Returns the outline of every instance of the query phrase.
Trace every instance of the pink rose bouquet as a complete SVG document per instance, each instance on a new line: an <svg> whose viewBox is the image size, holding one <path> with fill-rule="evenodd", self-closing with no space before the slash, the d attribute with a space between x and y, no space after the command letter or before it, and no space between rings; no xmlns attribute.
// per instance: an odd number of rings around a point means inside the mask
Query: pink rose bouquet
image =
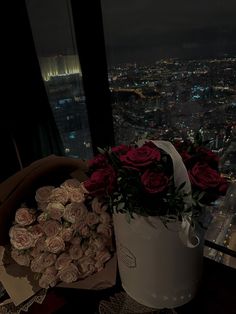
<svg viewBox="0 0 236 314"><path fill-rule="evenodd" d="M104 210L105 215L101 213L105 205L99 207L99 202L105 201L106 206L108 206L110 212L117 212L126 213L132 217L133 213L146 216L174 217L181 220L182 214L186 212L185 199L190 196L192 203L186 210L200 216L203 207L210 204L226 192L228 184L226 180L220 173L218 167L219 160L217 155L210 150L196 143L188 142L174 142L175 149L178 151L187 170L187 174L190 180L191 188L191 195L187 195L184 188L185 182L176 188L174 181L173 161L170 155L164 150L156 146L153 141L147 141L140 146L136 145L127 146L122 145L103 150L99 149L100 153L93 159L89 161L89 179L84 182L84 186L91 196L95 196L92 205L96 213L100 213L100 223L97 230L101 234L108 236L110 232L108 225L109 218L106 211Z"/></svg>
<svg viewBox="0 0 236 314"><path fill-rule="evenodd" d="M59 186L43 186L37 189L35 195L35 204L34 208L30 207L25 204L16 210L15 219L12 226L9 231L11 256L14 261L19 265L29 267L31 271L37 273L39 284L42 288L47 288L55 286L60 281L67 283L75 282L103 269L105 264L111 257L113 252L112 239L113 234L112 223L110 214L107 210L107 206L96 197L92 197L87 194L83 184L76 179L67 179Z"/></svg>

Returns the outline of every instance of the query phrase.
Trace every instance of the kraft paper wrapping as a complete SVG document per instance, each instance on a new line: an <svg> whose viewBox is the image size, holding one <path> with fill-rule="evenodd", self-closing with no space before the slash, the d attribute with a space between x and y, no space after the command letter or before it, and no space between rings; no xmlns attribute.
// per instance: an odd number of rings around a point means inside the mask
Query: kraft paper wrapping
<svg viewBox="0 0 236 314"><path fill-rule="evenodd" d="M14 263L8 256L9 260L6 264L4 259L5 247L9 242L8 232L14 218L15 211L26 199L34 197L36 189L42 185L53 184L54 181L61 182L70 177L76 178L81 181L86 180L86 172L88 169L87 162L76 159L52 155L36 161L21 171L18 172L2 183L0 185L0 262L0 280L13 302L17 306L35 294L40 288L34 278L34 274L26 267L20 266ZM107 262L104 269L100 272L90 276L83 280L70 284L59 283L58 287L82 289L89 289L98 290L108 288L114 286L116 282L117 266L117 259L115 253L111 260Z"/></svg>

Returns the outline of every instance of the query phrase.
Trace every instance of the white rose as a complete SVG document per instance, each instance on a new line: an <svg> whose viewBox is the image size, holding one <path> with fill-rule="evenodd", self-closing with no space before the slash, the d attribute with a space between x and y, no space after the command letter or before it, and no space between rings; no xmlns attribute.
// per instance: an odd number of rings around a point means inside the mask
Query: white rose
<svg viewBox="0 0 236 314"><path fill-rule="evenodd" d="M97 262L98 261L99 261L103 263L107 262L111 257L111 255L109 251L105 249L99 252L98 251L95 258Z"/></svg>
<svg viewBox="0 0 236 314"><path fill-rule="evenodd" d="M99 223L99 217L96 213L90 212L89 212L86 217L86 222L89 227L90 225L90 227Z"/></svg>
<svg viewBox="0 0 236 314"><path fill-rule="evenodd" d="M66 189L69 192L80 187L80 181L74 178L70 178L72 179L68 179L64 181L61 185L61 187Z"/></svg>
<svg viewBox="0 0 236 314"><path fill-rule="evenodd" d="M63 253L59 255L57 259L55 264L55 268L58 270L60 270L69 266L72 261L72 259L69 254L65 253Z"/></svg>
<svg viewBox="0 0 236 314"><path fill-rule="evenodd" d="M10 237L10 241L14 248L21 250L29 249L30 248L35 246L36 240L34 236L25 228L20 227L17 225L16 225L12 227L11 228L9 232Z"/></svg>
<svg viewBox="0 0 236 314"><path fill-rule="evenodd" d="M80 275L80 278L84 278L91 274L95 272L95 260L93 258L89 257L82 257L78 262L78 267Z"/></svg>
<svg viewBox="0 0 236 314"><path fill-rule="evenodd" d="M58 187L58 188L53 189L49 197L49 201L52 202L58 202L63 204L64 205L68 202L69 198L69 195L67 190L63 188Z"/></svg>
<svg viewBox="0 0 236 314"><path fill-rule="evenodd" d="M41 288L48 289L50 287L54 287L56 284L58 280L57 281L57 276L52 274L43 273L40 279L39 280L39 285Z"/></svg>
<svg viewBox="0 0 236 314"><path fill-rule="evenodd" d="M49 201L49 197L51 193L54 188L54 186L43 186L36 190L35 199L38 203L47 203Z"/></svg>
<svg viewBox="0 0 236 314"><path fill-rule="evenodd" d="M66 242L72 241L71 240L73 236L74 231L73 228L69 227L67 228L63 228L60 233L61 238Z"/></svg>
<svg viewBox="0 0 236 314"><path fill-rule="evenodd" d="M96 197L92 200L92 201L91 205L94 212L98 214L104 213L107 210L108 206L101 201Z"/></svg>
<svg viewBox="0 0 236 314"><path fill-rule="evenodd" d="M110 225L106 224L99 224L97 227L97 233L102 235L108 238L111 238L112 236L112 227Z"/></svg>
<svg viewBox="0 0 236 314"><path fill-rule="evenodd" d="M26 253L15 249L13 248L11 251L11 256L15 261L18 264L22 266L29 266L30 264L31 259L29 254Z"/></svg>
<svg viewBox="0 0 236 314"><path fill-rule="evenodd" d="M17 210L15 214L15 220L19 225L23 226L27 226L31 224L35 221L36 218L34 212L28 208L24 207L22 207Z"/></svg>
<svg viewBox="0 0 236 314"><path fill-rule="evenodd" d="M49 252L57 254L58 253L65 250L65 244L62 238L58 236L54 236L46 239L46 245L47 249Z"/></svg>
<svg viewBox="0 0 236 314"><path fill-rule="evenodd" d="M78 279L79 273L78 268L72 262L71 264L64 268L58 272L58 277L59 275L60 280L66 283L69 283L74 282Z"/></svg>
<svg viewBox="0 0 236 314"><path fill-rule="evenodd" d="M50 218L60 221L63 216L65 209L64 205L58 202L51 202L47 205L46 210Z"/></svg>
<svg viewBox="0 0 236 314"><path fill-rule="evenodd" d="M70 250L69 248L69 253L70 257L74 260L76 260L80 259L83 255L83 251L81 247L82 246L75 245L71 245Z"/></svg>
<svg viewBox="0 0 236 314"><path fill-rule="evenodd" d="M105 212L101 213L101 214L99 218L101 224L108 224L106 225L110 224L111 220L111 217L109 213Z"/></svg>
<svg viewBox="0 0 236 314"><path fill-rule="evenodd" d="M42 226L42 229L47 236L50 237L55 236L59 234L62 228L61 224L58 222L54 220L50 220L46 221Z"/></svg>
<svg viewBox="0 0 236 314"><path fill-rule="evenodd" d="M81 189L75 189L69 192L69 198L71 202L75 202L80 203L84 202L85 198L83 193Z"/></svg>

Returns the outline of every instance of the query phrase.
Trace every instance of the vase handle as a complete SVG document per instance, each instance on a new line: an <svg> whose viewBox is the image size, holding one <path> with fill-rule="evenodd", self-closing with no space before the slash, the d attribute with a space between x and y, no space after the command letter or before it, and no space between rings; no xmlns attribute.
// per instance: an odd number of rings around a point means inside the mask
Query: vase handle
<svg viewBox="0 0 236 314"><path fill-rule="evenodd" d="M200 239L199 235L196 234L196 230L192 227L190 222L189 221L186 217L183 217L179 233L179 236L184 245L188 247L189 248L193 248L197 247L200 243Z"/></svg>

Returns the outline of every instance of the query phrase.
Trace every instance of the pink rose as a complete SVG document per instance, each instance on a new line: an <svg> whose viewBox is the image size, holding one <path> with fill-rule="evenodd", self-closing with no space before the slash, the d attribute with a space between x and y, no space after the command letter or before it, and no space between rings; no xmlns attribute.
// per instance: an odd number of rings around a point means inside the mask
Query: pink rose
<svg viewBox="0 0 236 314"><path fill-rule="evenodd" d="M111 255L109 251L104 249L105 250L97 252L95 259L98 261L102 262L103 263L107 262L111 257Z"/></svg>
<svg viewBox="0 0 236 314"><path fill-rule="evenodd" d="M91 257L91 258L95 257L96 253L95 249L97 249L93 246L88 246L88 248L84 251L84 255L87 257Z"/></svg>
<svg viewBox="0 0 236 314"><path fill-rule="evenodd" d="M89 257L82 257L78 262L78 267L80 275L80 278L84 278L91 274L95 272L95 260L93 258Z"/></svg>
<svg viewBox="0 0 236 314"><path fill-rule="evenodd" d="M43 272L45 268L44 261L44 253L41 254L37 256L31 261L31 265L30 266L32 271L34 272L41 273Z"/></svg>
<svg viewBox="0 0 236 314"><path fill-rule="evenodd" d="M104 263L99 260L97 262L96 260L95 266L96 272L99 272L103 270L104 268Z"/></svg>
<svg viewBox="0 0 236 314"><path fill-rule="evenodd" d="M42 253L39 255L34 257L34 258L31 263L31 270L34 272L43 272L44 270L45 269L55 264L56 259L56 255L54 254L49 253L45 252L46 253Z"/></svg>
<svg viewBox="0 0 236 314"><path fill-rule="evenodd" d="M23 226L27 226L33 223L34 222L36 218L34 212L28 208L26 208L22 207L17 210L15 216L15 220L19 225Z"/></svg>
<svg viewBox="0 0 236 314"><path fill-rule="evenodd" d="M42 237L38 239L36 243L34 248L31 249L30 254L30 255L34 257L34 258L40 255L41 255L42 252L46 251L46 246L45 242L46 238L44 237Z"/></svg>
<svg viewBox="0 0 236 314"><path fill-rule="evenodd" d="M101 213L101 214L99 218L101 224L110 224L111 220L111 218L110 214L106 213L108 212L105 212Z"/></svg>
<svg viewBox="0 0 236 314"><path fill-rule="evenodd" d="M51 193L54 188L54 186L43 186L36 190L35 199L38 203L44 203L49 201L49 197Z"/></svg>
<svg viewBox="0 0 236 314"><path fill-rule="evenodd" d="M83 256L83 252L81 246L77 245L71 245L70 250L69 248L69 253L70 257L74 260L78 260L79 259Z"/></svg>
<svg viewBox="0 0 236 314"><path fill-rule="evenodd" d="M89 245L92 246L94 251L96 252L104 249L106 245L107 241L107 239L103 237L97 236L97 237L93 239L91 237L89 240Z"/></svg>
<svg viewBox="0 0 236 314"><path fill-rule="evenodd" d="M79 273L78 268L72 262L71 264L64 268L58 272L58 277L59 275L60 280L66 283L69 283L74 282L78 279Z"/></svg>
<svg viewBox="0 0 236 314"><path fill-rule="evenodd" d="M99 217L96 213L92 212L90 212L87 214L86 221L87 225L90 226L90 227L99 223Z"/></svg>
<svg viewBox="0 0 236 314"><path fill-rule="evenodd" d="M43 262L44 268L47 268L55 264L57 257L55 254L45 252L44 254L43 252Z"/></svg>
<svg viewBox="0 0 236 314"><path fill-rule="evenodd" d="M141 177L141 181L144 187L144 188L148 193L153 194L160 193L164 191L168 187L169 181L168 177L163 173L155 172L152 171L148 169L144 173Z"/></svg>
<svg viewBox="0 0 236 314"><path fill-rule="evenodd" d="M11 251L11 256L15 261L18 264L22 266L30 266L30 262L31 260L30 255L24 252L17 250L13 248Z"/></svg>
<svg viewBox="0 0 236 314"><path fill-rule="evenodd" d="M58 236L54 236L46 239L46 245L47 249L49 252L57 254L58 253L65 250L65 244L62 238Z"/></svg>
<svg viewBox="0 0 236 314"><path fill-rule="evenodd" d="M20 227L17 225L16 225L12 227L11 228L9 232L10 237L10 241L14 248L21 250L28 249L35 246L36 239L35 238L27 229Z"/></svg>
<svg viewBox="0 0 236 314"><path fill-rule="evenodd" d="M43 274L41 278L40 279L39 285L43 288L47 288L46 289L50 287L54 287L57 283L58 282L57 271L55 267L53 266L51 266L45 269Z"/></svg>
<svg viewBox="0 0 236 314"><path fill-rule="evenodd" d="M72 263L72 259L69 254L65 253L63 253L59 255L57 259L55 264L55 268L58 270L62 270L62 269L67 267Z"/></svg>
<svg viewBox="0 0 236 314"><path fill-rule="evenodd" d="M91 233L90 229L87 225L85 221L81 221L77 223L76 224L76 230L78 230L78 231L81 236L81 237L85 238L89 237Z"/></svg>
<svg viewBox="0 0 236 314"><path fill-rule="evenodd" d="M69 198L71 202L75 202L80 203L84 202L85 199L84 194L82 190L83 189L74 189L74 190L69 192Z"/></svg>
<svg viewBox="0 0 236 314"><path fill-rule="evenodd" d="M61 185L61 187L66 189L69 193L70 192L80 187L80 182L79 180L75 178L70 178L72 179L68 179L64 181Z"/></svg>
<svg viewBox="0 0 236 314"><path fill-rule="evenodd" d="M54 219L60 221L63 216L65 209L64 205L58 202L48 203L46 210L48 214L48 216L52 219Z"/></svg>
<svg viewBox="0 0 236 314"><path fill-rule="evenodd" d="M98 214L100 214L106 211L108 207L108 206L101 201L96 197L94 198L93 199L91 205L94 212Z"/></svg>
<svg viewBox="0 0 236 314"><path fill-rule="evenodd" d="M74 232L73 228L69 227L67 228L63 228L60 233L61 238L66 242L72 241L71 240L73 236Z"/></svg>
<svg viewBox="0 0 236 314"><path fill-rule="evenodd" d="M35 238L36 239L38 239L44 235L44 233L41 225L40 224L36 224L34 225L29 227L28 230Z"/></svg>
<svg viewBox="0 0 236 314"><path fill-rule="evenodd" d="M69 198L69 194L67 190L63 188L58 187L58 188L53 189L50 195L49 200L51 202L58 202L63 204L64 205L68 202Z"/></svg>
<svg viewBox="0 0 236 314"><path fill-rule="evenodd" d="M97 233L106 237L107 238L111 238L112 236L112 227L110 225L104 224L99 224L97 227Z"/></svg>
<svg viewBox="0 0 236 314"><path fill-rule="evenodd" d="M59 234L62 228L61 224L58 222L54 220L49 220L45 222L42 226L42 228L44 232L47 236L48 237L50 237L55 236Z"/></svg>
<svg viewBox="0 0 236 314"><path fill-rule="evenodd" d="M56 284L58 280L57 281L57 276L52 274L43 273L40 279L39 280L39 285L41 288L48 289L50 287L54 287Z"/></svg>
<svg viewBox="0 0 236 314"><path fill-rule="evenodd" d="M38 210L39 208L41 211L45 211L49 202L39 202L41 203L37 203Z"/></svg>
<svg viewBox="0 0 236 314"><path fill-rule="evenodd" d="M77 237L74 237L71 241L72 244L76 246L80 246L81 242L81 238L79 236L75 236Z"/></svg>
<svg viewBox="0 0 236 314"><path fill-rule="evenodd" d="M63 217L66 220L71 223L75 223L76 222L76 218L79 214L80 216L81 208L83 211L85 207L84 205L79 203L74 203L74 202L67 205L66 205Z"/></svg>
<svg viewBox="0 0 236 314"><path fill-rule="evenodd" d="M41 213L37 218L37 222L38 220L39 224L42 224L48 220L48 214L45 212Z"/></svg>

